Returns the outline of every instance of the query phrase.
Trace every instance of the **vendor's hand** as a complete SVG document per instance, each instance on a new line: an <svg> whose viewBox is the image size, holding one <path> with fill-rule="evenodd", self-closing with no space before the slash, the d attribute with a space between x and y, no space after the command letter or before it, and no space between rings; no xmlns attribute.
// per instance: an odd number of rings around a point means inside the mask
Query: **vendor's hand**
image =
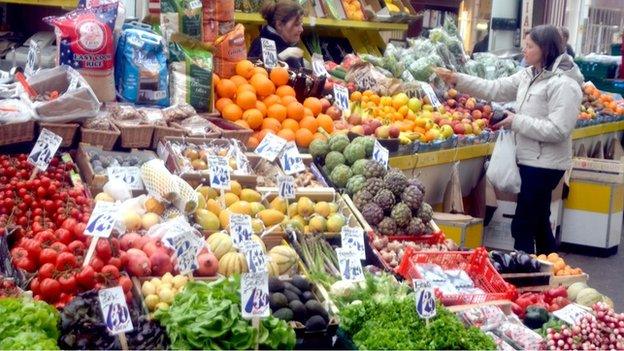
<svg viewBox="0 0 624 351"><path fill-rule="evenodd" d="M289 47L278 54L278 56L280 60L285 61L289 58L295 58L299 59L303 57L303 50L297 47Z"/></svg>
<svg viewBox="0 0 624 351"><path fill-rule="evenodd" d="M511 129L513 120L515 118L515 114L512 112L506 110L505 113L507 117L502 120L498 123L493 126L494 129Z"/></svg>
<svg viewBox="0 0 624 351"><path fill-rule="evenodd" d="M452 72L452 71L445 68L436 67L435 69L434 67L434 72L446 83L449 85L456 84L457 80L457 76L456 73Z"/></svg>

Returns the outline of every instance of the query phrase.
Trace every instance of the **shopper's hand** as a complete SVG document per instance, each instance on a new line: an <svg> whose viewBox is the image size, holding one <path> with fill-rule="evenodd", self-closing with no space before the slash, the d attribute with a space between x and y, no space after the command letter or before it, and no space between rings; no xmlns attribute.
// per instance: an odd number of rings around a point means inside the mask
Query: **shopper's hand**
<svg viewBox="0 0 624 351"><path fill-rule="evenodd" d="M506 109L505 113L507 117L502 120L498 123L493 126L494 129L511 129L512 124L514 117L515 119L515 115L514 113L507 110Z"/></svg>
<svg viewBox="0 0 624 351"><path fill-rule="evenodd" d="M435 69L434 67L434 72L446 83L449 85L456 84L457 80L457 74L445 68L436 67Z"/></svg>

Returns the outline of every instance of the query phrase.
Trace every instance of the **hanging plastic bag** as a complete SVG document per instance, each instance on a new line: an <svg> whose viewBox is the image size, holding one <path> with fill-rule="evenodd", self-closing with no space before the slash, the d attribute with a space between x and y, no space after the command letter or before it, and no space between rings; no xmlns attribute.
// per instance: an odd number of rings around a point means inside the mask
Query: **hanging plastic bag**
<svg viewBox="0 0 624 351"><path fill-rule="evenodd" d="M509 193L515 194L520 192L521 180L518 167L516 161L516 149L515 140L513 132L501 131L496 142L489 164L486 174L487 178L496 189Z"/></svg>

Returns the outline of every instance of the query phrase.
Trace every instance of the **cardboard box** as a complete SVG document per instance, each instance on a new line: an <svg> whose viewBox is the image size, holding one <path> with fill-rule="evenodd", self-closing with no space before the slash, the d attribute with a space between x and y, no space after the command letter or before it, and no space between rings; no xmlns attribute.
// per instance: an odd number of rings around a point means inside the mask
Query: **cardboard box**
<svg viewBox="0 0 624 351"><path fill-rule="evenodd" d="M624 158L617 160L594 159L592 158L577 157L573 159L571 178L576 179L588 180L602 182L624 184Z"/></svg>
<svg viewBox="0 0 624 351"><path fill-rule="evenodd" d="M483 219L464 215L458 215L443 213L434 213L434 220L445 235L445 237L454 240L461 248L475 248L483 245Z"/></svg>

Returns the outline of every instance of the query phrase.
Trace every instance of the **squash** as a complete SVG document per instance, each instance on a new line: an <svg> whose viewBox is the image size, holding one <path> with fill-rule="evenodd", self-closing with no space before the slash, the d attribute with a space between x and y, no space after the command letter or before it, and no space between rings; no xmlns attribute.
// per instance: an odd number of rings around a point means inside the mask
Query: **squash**
<svg viewBox="0 0 624 351"><path fill-rule="evenodd" d="M569 286L567 290L568 297L570 301L575 301L580 291L586 288L589 288L587 284L583 282L576 282Z"/></svg>
<svg viewBox="0 0 624 351"><path fill-rule="evenodd" d="M268 261L267 264L268 271L269 275L269 277L278 277L280 274L279 270L279 266L274 262L272 261Z"/></svg>
<svg viewBox="0 0 624 351"><path fill-rule="evenodd" d="M266 246L262 239L257 235L252 235L251 237L252 241L253 241L259 244L262 249L263 253L266 253Z"/></svg>
<svg viewBox="0 0 624 351"><path fill-rule="evenodd" d="M282 222L283 221L285 217L284 213L274 209L266 209L257 213L256 217L262 220L265 226L268 227L275 225Z"/></svg>
<svg viewBox="0 0 624 351"><path fill-rule="evenodd" d="M576 302L580 304L591 308L594 304L603 300L603 296L596 290L592 288L585 288L579 292L576 298Z"/></svg>
<svg viewBox="0 0 624 351"><path fill-rule="evenodd" d="M297 264L298 257L296 252L290 247L286 245L279 245L274 247L270 250L268 255L270 260L278 265L280 275L285 273Z"/></svg>
<svg viewBox="0 0 624 351"><path fill-rule="evenodd" d="M215 256L219 261L226 253L234 251L233 241L229 235L223 232L217 232L210 235L206 241L211 251Z"/></svg>
<svg viewBox="0 0 624 351"><path fill-rule="evenodd" d="M248 272L248 268L245 255L243 253L233 252L227 252L219 261L219 268L218 273L219 273L225 276L231 276L234 274L240 274Z"/></svg>

